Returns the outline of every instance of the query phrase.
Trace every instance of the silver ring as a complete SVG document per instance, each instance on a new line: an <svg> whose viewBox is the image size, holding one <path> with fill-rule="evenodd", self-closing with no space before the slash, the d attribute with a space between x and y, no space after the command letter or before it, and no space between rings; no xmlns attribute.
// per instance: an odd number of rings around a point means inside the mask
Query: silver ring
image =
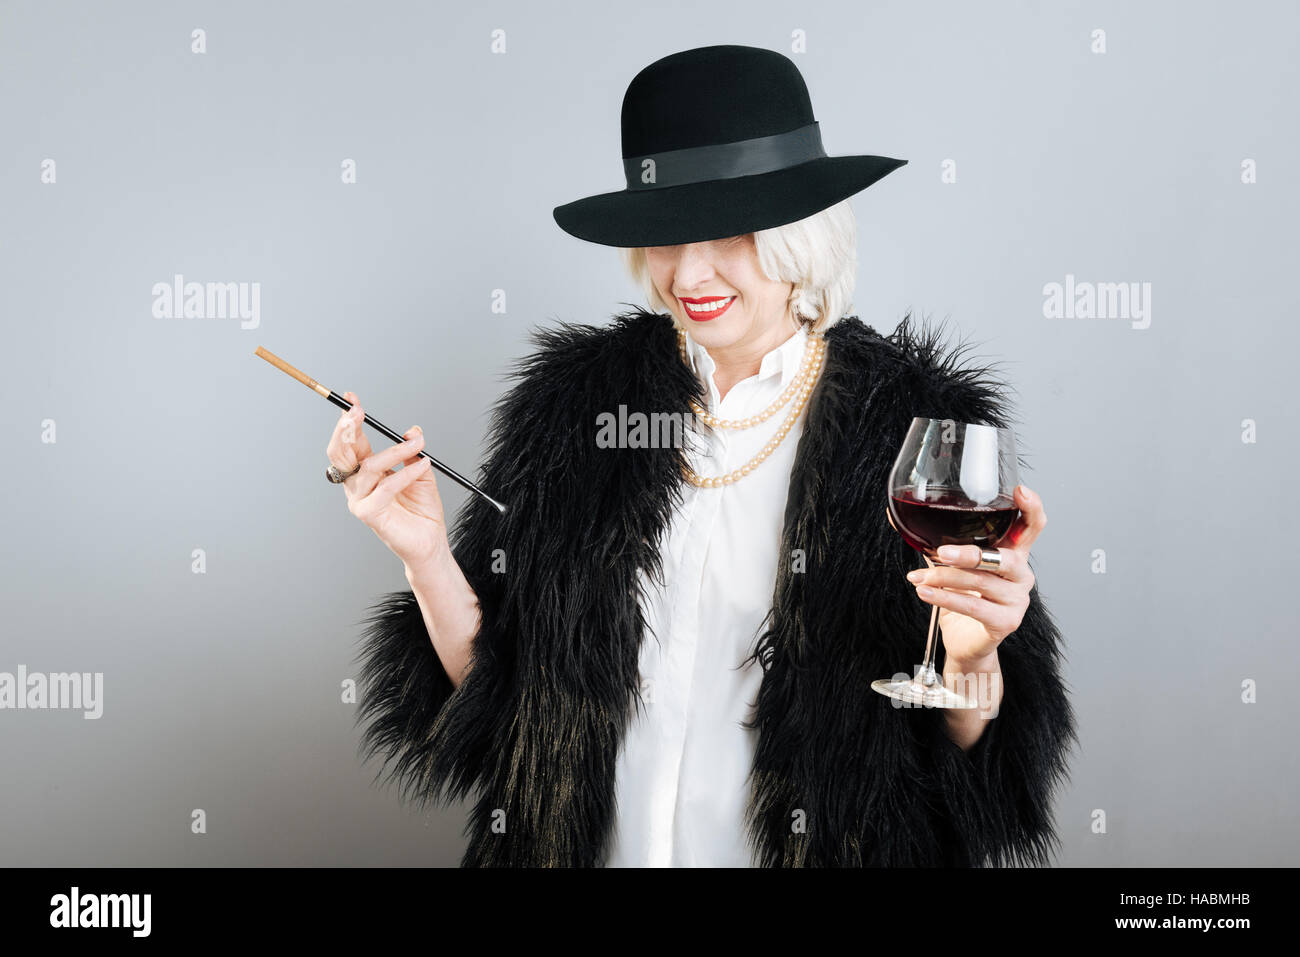
<svg viewBox="0 0 1300 957"><path fill-rule="evenodd" d="M980 560L977 566L978 569L995 571L1000 569L1002 565L1000 551L996 549L981 549L980 554Z"/></svg>
<svg viewBox="0 0 1300 957"><path fill-rule="evenodd" d="M337 467L332 464L326 469L326 477L329 482L336 484L340 484L360 470L361 466L359 462L354 469L346 473L341 472Z"/></svg>

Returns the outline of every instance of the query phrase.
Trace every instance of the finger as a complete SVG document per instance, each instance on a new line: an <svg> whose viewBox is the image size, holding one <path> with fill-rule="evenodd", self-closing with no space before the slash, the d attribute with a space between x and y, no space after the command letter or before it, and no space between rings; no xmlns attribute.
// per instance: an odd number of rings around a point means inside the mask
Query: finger
<svg viewBox="0 0 1300 957"><path fill-rule="evenodd" d="M327 445L326 454L331 463L342 471L349 471L358 463L353 446L353 434L355 430L350 414L351 410L343 410L332 431Z"/></svg>
<svg viewBox="0 0 1300 957"><path fill-rule="evenodd" d="M387 475L358 504L358 515L375 515L390 505L397 495L429 471L431 464L427 458L418 457L415 463L404 467L400 470Z"/></svg>
<svg viewBox="0 0 1300 957"><path fill-rule="evenodd" d="M917 569L906 576L913 584L958 590L973 590L985 599L998 604L1015 604L1021 602L1025 591L1022 584L1008 580L990 571L935 566L929 569Z"/></svg>
<svg viewBox="0 0 1300 957"><path fill-rule="evenodd" d="M1029 567L1028 552L1013 548L1003 547L988 550L996 551L1000 558L1000 566L996 569L980 569L981 553L980 547L975 545L945 545L938 549L937 554L940 561L949 566L991 574L1012 582L1021 583L1032 580L1032 572Z"/></svg>
<svg viewBox="0 0 1300 957"><path fill-rule="evenodd" d="M347 423L344 430L346 439L352 444L358 462L362 461L372 453L372 449L364 428L364 410L355 394L349 392L344 394L344 398L352 403L352 409L345 410L343 418Z"/></svg>
<svg viewBox="0 0 1300 957"><path fill-rule="evenodd" d="M424 447L424 437L422 432L413 426L404 433L405 441L368 456L361 460L361 468L355 477L356 481L354 488L358 496L363 497L368 496L387 475L399 464L404 463L415 455Z"/></svg>
<svg viewBox="0 0 1300 957"><path fill-rule="evenodd" d="M943 589L936 589L922 586L918 590L918 596L927 603L971 618L978 621L985 626L992 635L1005 635L1014 630L1017 620L1015 610L1003 605L991 602L986 599Z"/></svg>
<svg viewBox="0 0 1300 957"><path fill-rule="evenodd" d="M411 465L424 458L417 450L414 454L403 460L403 465ZM407 434L410 437L417 435L423 436L422 428L417 425L411 427Z"/></svg>
<svg viewBox="0 0 1300 957"><path fill-rule="evenodd" d="M413 426L403 433L404 441L372 454L363 464L363 468L370 468L382 478L383 474L396 467L418 457L424 445L424 434L418 426Z"/></svg>
<svg viewBox="0 0 1300 957"><path fill-rule="evenodd" d="M326 452L330 462L343 472L351 472L358 463L371 453L371 449L361 424L364 413L351 392L343 394L353 403L353 408L342 412L331 435Z"/></svg>
<svg viewBox="0 0 1300 957"><path fill-rule="evenodd" d="M1027 556L1030 548L1041 533L1047 522L1047 518L1041 498L1026 486L1018 484L1014 496L1015 505L1020 509L1020 515L1002 541Z"/></svg>
<svg viewBox="0 0 1300 957"><path fill-rule="evenodd" d="M424 479L419 479L405 490L405 502L409 508L438 522L442 522L442 505L437 481L431 467ZM428 461L422 456L417 456L408 462Z"/></svg>
<svg viewBox="0 0 1300 957"><path fill-rule="evenodd" d="M365 479L355 486L362 494L369 494L389 472L417 454L424 446L424 434L413 426L402 433L403 440L380 451L374 452L361 460L361 471L356 475Z"/></svg>

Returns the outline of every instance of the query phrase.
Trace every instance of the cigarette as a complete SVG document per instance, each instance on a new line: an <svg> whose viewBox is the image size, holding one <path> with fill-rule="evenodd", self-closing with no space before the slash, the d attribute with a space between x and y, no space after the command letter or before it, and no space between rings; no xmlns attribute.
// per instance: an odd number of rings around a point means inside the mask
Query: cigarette
<svg viewBox="0 0 1300 957"><path fill-rule="evenodd" d="M354 408L349 401L259 345L254 353L345 411ZM504 515L508 507L493 498L475 484L424 450L416 454L428 459L435 468L465 488L481 497ZM403 436L366 413L364 417L364 422L396 443L407 441Z"/></svg>

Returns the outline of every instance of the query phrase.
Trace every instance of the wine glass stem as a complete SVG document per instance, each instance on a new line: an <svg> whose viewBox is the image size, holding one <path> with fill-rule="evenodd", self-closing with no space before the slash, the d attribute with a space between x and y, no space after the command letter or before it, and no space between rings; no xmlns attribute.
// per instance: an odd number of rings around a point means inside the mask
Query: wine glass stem
<svg viewBox="0 0 1300 957"><path fill-rule="evenodd" d="M937 622L938 606L932 606L924 662L919 677L920 681L924 687L929 688L937 684L939 680L934 666L936 626Z"/></svg>
<svg viewBox="0 0 1300 957"><path fill-rule="evenodd" d="M928 689L936 685L939 681L934 664L936 650L937 618L939 609L937 605L932 605L924 661L918 679L923 686ZM923 553L923 557L929 567L933 568L936 563Z"/></svg>

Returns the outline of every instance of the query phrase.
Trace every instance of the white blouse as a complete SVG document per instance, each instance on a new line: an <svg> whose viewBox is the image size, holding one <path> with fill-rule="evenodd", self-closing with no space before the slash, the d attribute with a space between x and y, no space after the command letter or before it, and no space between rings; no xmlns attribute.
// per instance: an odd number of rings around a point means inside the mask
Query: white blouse
<svg viewBox="0 0 1300 957"><path fill-rule="evenodd" d="M744 821L756 733L741 727L752 716L763 671L757 661L741 664L754 650L773 600L790 474L807 413L806 407L778 449L751 473L729 486L699 489L684 482L682 501L662 539L663 586L642 571L640 601L647 627L640 650L641 695L646 705L635 702L616 765L616 815L609 866L749 866L753 864ZM707 410L725 419L745 418L762 412L798 373L809 337L804 327L762 358L759 373L738 383L719 401L713 358L687 335L687 349L694 369L708 387ZM773 437L798 400L797 396L764 422L741 430L701 429L687 438L687 458L695 472L709 477L727 473L749 461Z"/></svg>

